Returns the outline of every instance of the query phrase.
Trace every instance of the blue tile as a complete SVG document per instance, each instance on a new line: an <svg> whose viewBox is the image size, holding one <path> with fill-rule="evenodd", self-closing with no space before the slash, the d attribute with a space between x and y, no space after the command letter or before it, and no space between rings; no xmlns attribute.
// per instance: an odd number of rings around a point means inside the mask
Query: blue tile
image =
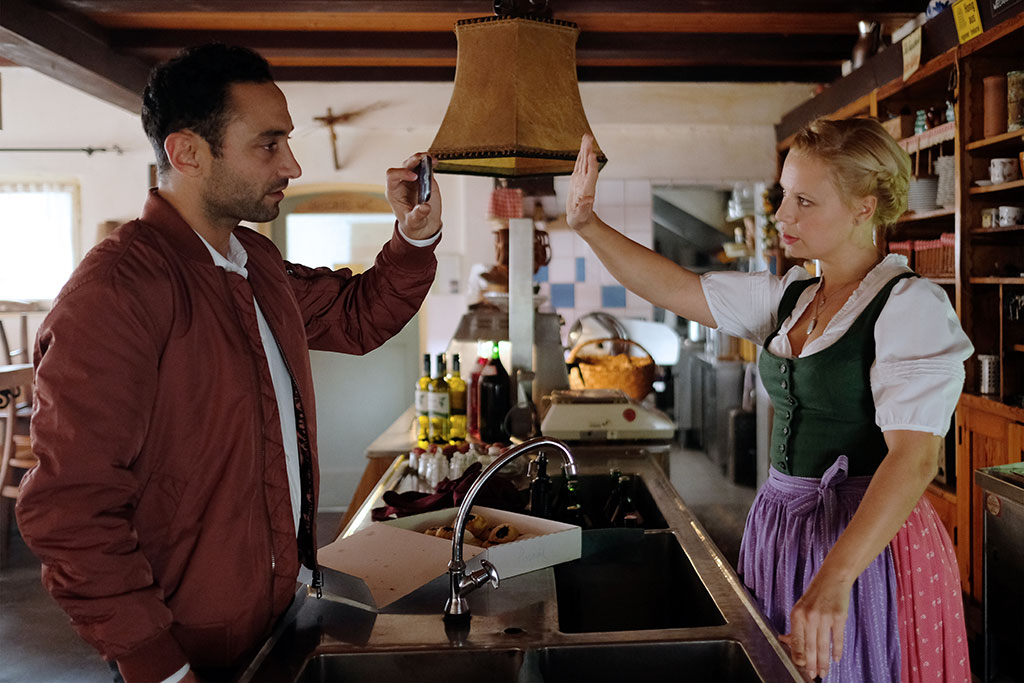
<svg viewBox="0 0 1024 683"><path fill-rule="evenodd" d="M575 282L586 282L586 269L585 258L581 257L576 257L576 271Z"/></svg>
<svg viewBox="0 0 1024 683"><path fill-rule="evenodd" d="M602 308L625 308L626 304L626 288L620 285L612 285L610 286L602 286L601 292Z"/></svg>
<svg viewBox="0 0 1024 683"><path fill-rule="evenodd" d="M539 268L533 277L533 281L537 283L549 282L548 266L544 265Z"/></svg>
<svg viewBox="0 0 1024 683"><path fill-rule="evenodd" d="M575 304L575 284L550 284L551 294L551 304L556 308L574 308Z"/></svg>

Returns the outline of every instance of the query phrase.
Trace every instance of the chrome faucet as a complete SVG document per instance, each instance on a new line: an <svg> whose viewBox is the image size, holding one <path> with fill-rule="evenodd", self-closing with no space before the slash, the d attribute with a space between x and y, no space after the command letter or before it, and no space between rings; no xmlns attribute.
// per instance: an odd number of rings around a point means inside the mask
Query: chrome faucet
<svg viewBox="0 0 1024 683"><path fill-rule="evenodd" d="M444 610L444 620L461 619L468 619L471 613L464 596L488 582L495 588L499 587L500 577L494 565L486 560L481 560L482 568L466 575L466 564L463 559L463 538L469 513L477 494L487 480L508 462L524 454L546 447L550 447L561 451L569 475L576 476L577 472L576 462L567 445L557 439L541 436L529 440L504 450L478 477L468 491L461 504L455 520L452 548L452 558L448 566L450 582L450 595Z"/></svg>

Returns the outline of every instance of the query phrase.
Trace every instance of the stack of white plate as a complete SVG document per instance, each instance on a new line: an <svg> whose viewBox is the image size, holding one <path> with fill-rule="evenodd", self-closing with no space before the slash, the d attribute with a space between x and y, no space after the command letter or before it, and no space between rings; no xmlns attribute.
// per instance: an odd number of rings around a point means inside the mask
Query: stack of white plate
<svg viewBox="0 0 1024 683"><path fill-rule="evenodd" d="M921 212L934 210L938 208L938 204L936 200L938 187L938 179L934 177L911 178L909 189L908 211Z"/></svg>
<svg viewBox="0 0 1024 683"><path fill-rule="evenodd" d="M936 198L936 203L944 208L952 208L955 204L955 169L953 156L943 156L936 159L934 163L934 170L938 176Z"/></svg>

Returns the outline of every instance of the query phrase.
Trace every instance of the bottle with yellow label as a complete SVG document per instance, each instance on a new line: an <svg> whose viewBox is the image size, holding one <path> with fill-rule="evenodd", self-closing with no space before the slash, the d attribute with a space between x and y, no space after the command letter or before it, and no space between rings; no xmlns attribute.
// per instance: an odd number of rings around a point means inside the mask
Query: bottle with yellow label
<svg viewBox="0 0 1024 683"><path fill-rule="evenodd" d="M454 354L452 360L452 368L446 379L449 387L450 407L450 430L449 439L451 443L457 444L467 440L467 383L461 378L460 359L459 354Z"/></svg>
<svg viewBox="0 0 1024 683"><path fill-rule="evenodd" d="M436 374L429 382L427 395L428 411L428 441L435 444L448 444L450 432L450 405L449 386L445 379L446 371L446 360L444 354L438 354L436 358Z"/></svg>
<svg viewBox="0 0 1024 683"><path fill-rule="evenodd" d="M424 354L423 363L423 374L417 381L415 388L415 406L417 418L417 446L424 448L429 444L428 435L429 424L428 407L428 389L431 378L430 354Z"/></svg>

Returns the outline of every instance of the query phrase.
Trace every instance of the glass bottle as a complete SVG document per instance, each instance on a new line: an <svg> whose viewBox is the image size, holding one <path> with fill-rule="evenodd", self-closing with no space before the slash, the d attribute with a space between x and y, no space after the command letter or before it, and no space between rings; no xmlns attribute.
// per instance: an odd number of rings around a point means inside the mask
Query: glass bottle
<svg viewBox="0 0 1024 683"><path fill-rule="evenodd" d="M450 428L450 401L448 384L445 379L446 369L446 360L444 354L438 354L436 358L436 374L430 381L428 387L428 438L431 443L438 444L446 444L449 438Z"/></svg>
<svg viewBox="0 0 1024 683"><path fill-rule="evenodd" d="M633 486L633 478L625 474L619 480L619 487L618 504L610 520L613 527L640 528L643 524L643 517L637 508L632 496Z"/></svg>
<svg viewBox="0 0 1024 683"><path fill-rule="evenodd" d="M451 443L457 444L466 440L467 434L467 389L466 382L461 378L460 358L459 354L454 354L452 360L452 368L446 379L448 384L450 401L450 430L449 439Z"/></svg>
<svg viewBox="0 0 1024 683"><path fill-rule="evenodd" d="M621 493L620 488L621 470L614 468L609 471L609 494L602 509L605 522L611 524L614 513L618 505Z"/></svg>
<svg viewBox="0 0 1024 683"><path fill-rule="evenodd" d="M480 439L479 427L479 382L482 372L489 362L489 357L482 353L477 359L471 372L469 386L467 392L467 431L469 436L478 440Z"/></svg>
<svg viewBox="0 0 1024 683"><path fill-rule="evenodd" d="M536 457L537 473L530 485L530 511L533 516L547 519L551 517L550 498L552 483L547 473L547 456L542 452Z"/></svg>
<svg viewBox="0 0 1024 683"><path fill-rule="evenodd" d="M431 378L431 369L430 354L423 354L423 374L417 381L415 387L415 406L417 418L417 446L425 448L429 442L428 389Z"/></svg>
<svg viewBox="0 0 1024 683"><path fill-rule="evenodd" d="M579 499L578 480L567 472L567 468L563 465L561 469L562 481L557 497L557 505L555 509L555 516L558 521L578 526L582 529L591 529L593 525L589 517L583 509Z"/></svg>
<svg viewBox="0 0 1024 683"><path fill-rule="evenodd" d="M511 380L500 359L498 342L493 342L491 358L481 375L479 382L479 427L481 440L490 443L503 443L508 441L508 435L505 429L504 421L511 407Z"/></svg>

